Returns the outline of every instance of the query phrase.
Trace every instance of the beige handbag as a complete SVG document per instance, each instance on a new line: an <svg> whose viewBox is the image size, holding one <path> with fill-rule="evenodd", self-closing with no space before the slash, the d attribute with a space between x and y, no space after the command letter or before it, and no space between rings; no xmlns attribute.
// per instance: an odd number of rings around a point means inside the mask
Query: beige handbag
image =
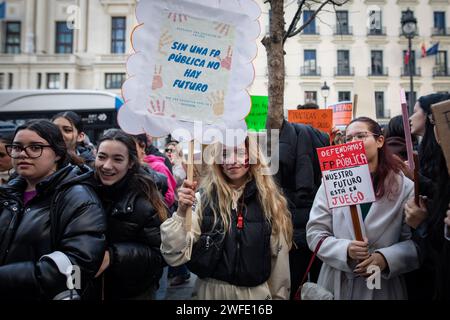
<svg viewBox="0 0 450 320"><path fill-rule="evenodd" d="M314 252L311 257L309 264L293 300L333 300L335 296L331 292L315 283L311 282L306 282L307 277L313 263L319 250L322 243L328 237L324 236L326 237L321 238L316 247Z"/></svg>

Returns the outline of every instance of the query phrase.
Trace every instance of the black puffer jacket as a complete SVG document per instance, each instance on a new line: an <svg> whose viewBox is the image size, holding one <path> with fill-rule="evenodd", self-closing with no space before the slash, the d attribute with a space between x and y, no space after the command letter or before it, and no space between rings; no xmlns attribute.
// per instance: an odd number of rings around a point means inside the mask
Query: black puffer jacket
<svg viewBox="0 0 450 320"><path fill-rule="evenodd" d="M112 186L102 186L97 188L107 214L108 227L107 236L108 249L110 253L111 262L105 273L105 299L125 299L135 297L158 285L165 264L160 251L161 240L160 231L160 226L162 222L150 202L141 194L136 191L136 182L133 176L128 176L121 181Z"/></svg>
<svg viewBox="0 0 450 320"><path fill-rule="evenodd" d="M304 249L308 248L306 241L306 225L309 219L309 214L316 194L321 182L321 173L316 148L329 145L329 141L327 136L321 132L311 127L300 124L294 124L284 120L279 139L279 155L280 159L279 168L275 178L285 195L292 215L294 231L294 241L297 247Z"/></svg>
<svg viewBox="0 0 450 320"><path fill-rule="evenodd" d="M53 174L36 186L37 195L24 207L23 200L23 194L27 183L22 177L18 177L5 186L0 187L0 299L50 299L67 289L65 276L61 274L53 260L41 257L55 251L59 251L65 254L73 265L80 267L81 273L81 291L85 292L89 283L100 267L105 252L105 234L106 224L104 212L96 194L90 186L83 184L94 173L87 166L79 167L70 165ZM49 209L53 200L52 210Z"/></svg>

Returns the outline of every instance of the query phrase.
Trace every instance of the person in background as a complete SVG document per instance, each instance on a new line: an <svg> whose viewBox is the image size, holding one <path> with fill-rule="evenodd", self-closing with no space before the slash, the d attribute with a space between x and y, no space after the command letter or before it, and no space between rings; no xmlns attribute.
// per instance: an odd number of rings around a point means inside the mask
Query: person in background
<svg viewBox="0 0 450 320"><path fill-rule="evenodd" d="M178 190L186 179L187 178L186 169L186 165L183 156L183 152L180 144L176 141L172 141L167 143L165 147L165 153L166 157L171 161L172 167L173 175L177 183L175 193L177 195ZM171 286L177 286L182 284L188 281L190 277L190 272L185 264L175 267L169 266L168 270L168 274L169 282ZM176 201L175 203L176 205L178 200L176 196Z"/></svg>
<svg viewBox="0 0 450 320"><path fill-rule="evenodd" d="M14 168L18 176L4 186L0 186L0 299L40 300L59 299L69 299L78 296L82 298L89 293L94 276L101 265L105 249L106 218L101 203L88 181L94 173L90 168L79 164L79 159L71 158L59 128L48 120L36 120L17 127L12 143L5 146L7 151L12 160ZM71 278L70 268L74 268L74 277L82 282L79 290L70 290L67 285Z"/></svg>
<svg viewBox="0 0 450 320"><path fill-rule="evenodd" d="M425 299L450 300L450 199L450 176L448 172L447 164L441 147L439 147L434 155L437 159L437 165L433 174L435 178L434 190L432 191L434 195L433 199L425 203L424 198L420 197L419 205L416 204L412 196L405 205L406 222L414 231L414 239L419 246L422 269L425 271L421 278L416 278L415 281L419 283L414 287L417 291L415 298L423 300ZM433 134L438 144L448 143L440 140L435 126ZM431 124L434 124L433 117L430 117Z"/></svg>
<svg viewBox="0 0 450 320"><path fill-rule="evenodd" d="M450 94L440 93L436 93L424 96L419 98L414 107L414 113L410 116L411 134L422 137L418 150L419 162L419 180L420 194L427 197L429 199L433 198L433 192L434 188L433 183L433 174L437 165L438 158L436 157L439 147L434 134L434 125L431 120L432 117L431 106L436 103L450 99ZM415 178L413 173L406 164L403 164L402 170L406 176L412 180Z"/></svg>
<svg viewBox="0 0 450 320"><path fill-rule="evenodd" d="M144 172L150 175L151 179L156 183L158 189L162 195L164 199L169 188L168 185L168 180L166 176L162 173L156 171L151 168L144 160L146 156L145 151L147 147L147 139L145 133L140 135L133 136L136 143L136 148L138 156L139 161Z"/></svg>
<svg viewBox="0 0 450 320"><path fill-rule="evenodd" d="M314 250L321 239L325 238L318 252L318 256L323 262L319 277L318 284L333 293L336 300L388 300L407 299L407 293L402 274L419 268L419 261L417 249L411 238L411 228L405 223L404 206L407 200L413 193L413 183L402 174L399 163L393 157L385 145L380 125L372 119L365 117L359 117L350 122L346 130L346 142L363 140L376 198L375 202L356 206L362 218L361 225L364 241L354 241L353 222L350 220L350 207L329 208L325 190L323 184L316 195L307 226L307 238L310 249ZM372 290L365 279L372 274L367 268L377 266L379 271L380 287Z"/></svg>
<svg viewBox="0 0 450 320"><path fill-rule="evenodd" d="M4 132L0 133L0 185L5 184L8 182L11 176L13 169L12 160L10 156L8 154L6 150L6 145L11 144L13 139L14 133L15 132Z"/></svg>
<svg viewBox="0 0 450 320"><path fill-rule="evenodd" d="M306 225L309 219L309 214L317 191L321 183L322 176L316 148L328 146L330 142L329 137L324 133L308 125L287 122L284 118L280 132L279 141L279 158L280 160L279 169L275 176L276 181L281 188L286 198L291 215L293 224L293 240L294 244L289 254L291 286L292 289L290 293L291 299L294 299L295 294L306 271L311 258L312 253L309 249L306 239ZM320 259L315 259L309 274L311 281L316 282L319 274L321 263ZM312 109L318 109L317 104L307 104L306 107ZM298 109L305 108L305 107L301 106Z"/></svg>
<svg viewBox="0 0 450 320"><path fill-rule="evenodd" d="M202 300L233 299L245 300L250 299L260 300L265 299L289 299L290 281L288 254L292 239L292 223L286 201L279 190L271 175L263 175L263 170L268 168L256 143L250 144L248 138L243 146L228 148L219 143L209 146L211 159L216 159L215 163L208 166L208 172L202 181L199 192L195 194L196 182L185 181L179 191L179 204L177 212L161 226L162 243L161 250L166 261L174 267L188 262L189 269L198 276L194 291L194 298ZM185 219L187 209L194 205L191 228L186 232Z"/></svg>
<svg viewBox="0 0 450 320"><path fill-rule="evenodd" d="M84 142L86 135L83 131L82 119L79 115L71 111L67 111L56 114L52 119L52 122L58 126L62 133L68 149L70 151L82 158L86 164L92 167L95 160L95 156L92 150L85 146Z"/></svg>
<svg viewBox="0 0 450 320"><path fill-rule="evenodd" d="M169 159L162 153L153 145L153 139L150 135L146 134L146 138L147 142L146 141L147 146L145 151L146 155L153 155L158 157L162 157L164 159L164 163L165 165L168 169L171 174L172 172L172 165Z"/></svg>
<svg viewBox="0 0 450 320"><path fill-rule="evenodd" d="M390 149L393 154L399 157L403 161L408 161L406 147L405 134L403 124L403 119L402 115L397 115L390 120L383 133L385 138L385 142L386 146ZM416 136L412 135L411 138L414 146L417 144Z"/></svg>
<svg viewBox="0 0 450 320"><path fill-rule="evenodd" d="M97 156L95 163L95 179L97 184L96 188L106 212L108 225L106 236L107 248L104 252L103 263L96 276L102 275L104 284L103 293L106 300L128 299L139 300L145 300L154 299L165 264L159 248L161 243L160 230L160 225L167 217L167 209L154 181L150 179L150 176L142 171L133 137L117 129L107 131L99 140Z"/></svg>

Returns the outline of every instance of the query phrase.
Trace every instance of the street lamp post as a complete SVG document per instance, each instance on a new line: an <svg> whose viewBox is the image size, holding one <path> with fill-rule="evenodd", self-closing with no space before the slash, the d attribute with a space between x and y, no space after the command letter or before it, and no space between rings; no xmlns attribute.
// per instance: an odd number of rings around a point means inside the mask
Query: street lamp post
<svg viewBox="0 0 450 320"><path fill-rule="evenodd" d="M403 14L401 20L402 32L404 36L408 39L408 53L409 57L408 62L408 66L410 81L410 90L408 102L409 104L409 113L412 114L414 106L413 95L414 90L413 81L413 69L411 52L412 44L412 40L416 34L417 30L417 21L415 17L413 12L408 8Z"/></svg>
<svg viewBox="0 0 450 320"><path fill-rule="evenodd" d="M329 91L330 89L327 85L326 80L321 88L321 94L324 99L325 108L326 110L327 104L327 99L329 95Z"/></svg>

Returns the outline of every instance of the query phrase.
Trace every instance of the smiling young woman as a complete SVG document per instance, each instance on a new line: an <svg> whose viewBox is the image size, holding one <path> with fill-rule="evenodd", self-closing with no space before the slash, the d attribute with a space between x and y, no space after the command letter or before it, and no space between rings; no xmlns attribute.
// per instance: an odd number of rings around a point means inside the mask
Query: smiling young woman
<svg viewBox="0 0 450 320"><path fill-rule="evenodd" d="M110 129L99 139L97 156L95 162L95 175L98 193L106 212L108 221L107 240L108 245L104 253L103 263L97 273L97 277L102 276L104 280L104 296L105 300L116 299L153 299L162 273L164 263L160 250L161 240L159 226L167 217L167 209L152 177L141 168L135 141L133 137L120 130Z"/></svg>

